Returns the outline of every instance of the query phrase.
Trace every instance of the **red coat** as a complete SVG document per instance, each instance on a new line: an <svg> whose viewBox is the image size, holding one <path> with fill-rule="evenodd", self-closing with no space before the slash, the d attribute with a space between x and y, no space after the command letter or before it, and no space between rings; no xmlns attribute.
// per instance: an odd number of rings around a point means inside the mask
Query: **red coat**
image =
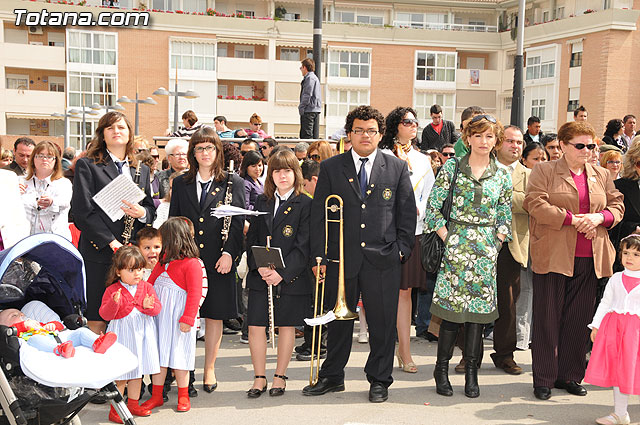
<svg viewBox="0 0 640 425"><path fill-rule="evenodd" d="M134 297L120 282L110 285L105 291L99 311L100 316L107 321L118 319L125 317L132 311L134 307L144 314L151 316L157 316L161 309L161 303L152 285L142 280L138 283ZM154 307L146 309L142 307L144 299L147 295L151 295L154 300ZM116 303L113 299L113 295L122 288L119 303Z"/></svg>
<svg viewBox="0 0 640 425"><path fill-rule="evenodd" d="M25 321L21 321L23 322L18 322L12 325L17 329L18 333L19 338L20 337L22 333L27 333L32 331L35 330L25 325ZM40 323L40 325L44 327L46 325L51 323L55 325L56 327L56 331L62 331L64 328L63 324L58 321L51 321L53 322L44 323Z"/></svg>
<svg viewBox="0 0 640 425"><path fill-rule="evenodd" d="M180 323L184 323L190 326L194 326L195 320L198 313L200 301L202 294L203 270L200 261L196 258L187 258L180 260L175 260L170 262L167 268L167 273L171 279L176 285L185 290L187 294L184 312L179 321ZM158 277L165 271L165 266L158 261L149 278L149 281L152 285Z"/></svg>

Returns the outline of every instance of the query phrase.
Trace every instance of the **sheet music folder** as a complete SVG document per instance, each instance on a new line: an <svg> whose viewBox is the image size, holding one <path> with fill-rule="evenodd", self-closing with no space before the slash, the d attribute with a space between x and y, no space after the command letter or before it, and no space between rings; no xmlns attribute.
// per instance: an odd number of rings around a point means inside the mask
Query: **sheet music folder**
<svg viewBox="0 0 640 425"><path fill-rule="evenodd" d="M253 246L251 248L257 267L269 267L277 269L285 269L284 261L282 255L281 249L277 247Z"/></svg>

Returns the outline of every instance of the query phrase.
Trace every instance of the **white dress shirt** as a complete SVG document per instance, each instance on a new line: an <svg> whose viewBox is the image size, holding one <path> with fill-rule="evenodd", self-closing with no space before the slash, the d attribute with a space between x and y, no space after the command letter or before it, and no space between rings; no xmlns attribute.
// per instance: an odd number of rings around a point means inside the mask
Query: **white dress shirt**
<svg viewBox="0 0 640 425"><path fill-rule="evenodd" d="M21 196L26 216L30 226L30 234L43 233L54 233L62 236L71 241L71 234L69 229L68 216L72 193L72 185L70 181L63 177L52 181L50 177L40 180L35 175L30 179L20 178L20 182L25 186L25 192ZM54 201L48 208L38 208L38 202L39 198L45 195L49 197Z"/></svg>
<svg viewBox="0 0 640 425"><path fill-rule="evenodd" d="M367 181L370 181L373 164L377 153L378 149L374 150L370 155L366 157L362 157L355 152L355 149L352 148L350 151L355 165L356 174L359 175L362 162L361 163L360 158L368 158L368 160L365 164L365 168L367 175Z"/></svg>
<svg viewBox="0 0 640 425"><path fill-rule="evenodd" d="M209 183L206 187L208 191L211 187L211 184L213 180L213 177L211 177L207 180L204 180L201 176L199 170L196 174L196 179L197 185L196 183L197 198L199 202L202 192L202 183Z"/></svg>
<svg viewBox="0 0 640 425"><path fill-rule="evenodd" d="M274 219L281 201L282 199L282 202L286 202L293 193L295 188L296 187L292 187L285 195L280 195L277 189L274 194L275 201L274 210L273 216L274 214Z"/></svg>

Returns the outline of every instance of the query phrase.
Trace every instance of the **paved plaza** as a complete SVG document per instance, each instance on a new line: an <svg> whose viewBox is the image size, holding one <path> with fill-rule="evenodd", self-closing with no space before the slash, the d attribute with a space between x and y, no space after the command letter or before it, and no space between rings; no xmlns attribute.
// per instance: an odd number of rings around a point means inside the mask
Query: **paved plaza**
<svg viewBox="0 0 640 425"><path fill-rule="evenodd" d="M464 375L455 374L453 367L460 359L460 352L457 348L452 361L450 378L454 389L454 397L437 396L432 376L437 344L412 337L412 353L419 370L417 374L403 373L395 363L394 382L390 389L388 402L378 404L368 403L368 386L363 370L368 352L368 344L358 344L356 334L351 356L346 371L346 391L317 397L306 397L301 394L301 389L308 384L309 362L300 362L293 359L287 373L289 378L285 395L278 398L269 397L267 393L257 399L248 399L244 393L251 385L253 376L248 345L239 343L239 335L225 335L217 363L218 389L210 395L201 390L202 367L204 360L204 345L199 341L196 361L199 397L192 399L192 410L187 413L176 413L177 391L174 386L169 394L170 401L147 418L135 418L139 425L210 424L276 424L280 425L295 424L331 425L336 424L432 424L436 425L475 424L593 424L595 419L612 411L612 391L587 385L589 393L586 397L572 396L562 390L554 390L550 401L538 401L533 395L530 351L516 352L516 360L526 372L519 376L508 375L494 367L489 356L492 342L485 340L485 357L479 376L481 395L476 399L468 399L463 394ZM107 424L107 406L88 405L80 416L83 424ZM275 366L275 354L269 347L267 376L272 377ZM632 420L640 418L640 410L633 396L629 410Z"/></svg>

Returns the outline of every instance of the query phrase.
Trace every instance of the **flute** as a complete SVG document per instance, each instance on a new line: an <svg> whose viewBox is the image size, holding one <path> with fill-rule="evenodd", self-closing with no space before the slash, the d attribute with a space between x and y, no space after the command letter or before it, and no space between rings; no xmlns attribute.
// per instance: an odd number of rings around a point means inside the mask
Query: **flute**
<svg viewBox="0 0 640 425"><path fill-rule="evenodd" d="M275 325L274 316L273 293L273 285L268 285L268 296L269 318L269 332L271 340L272 348L275 349ZM266 247L268 249L270 248L270 244L271 236L267 236L267 240ZM270 264L269 268L273 269L275 268L273 264Z"/></svg>

